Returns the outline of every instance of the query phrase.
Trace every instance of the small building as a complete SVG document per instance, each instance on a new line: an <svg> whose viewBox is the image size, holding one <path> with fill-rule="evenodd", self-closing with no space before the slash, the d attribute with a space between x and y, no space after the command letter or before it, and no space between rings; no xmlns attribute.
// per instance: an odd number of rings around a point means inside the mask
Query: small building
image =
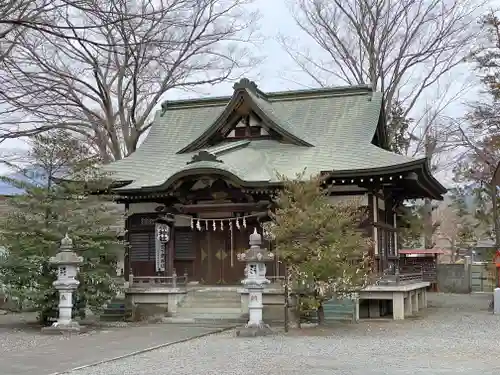
<svg viewBox="0 0 500 375"><path fill-rule="evenodd" d="M397 219L398 209L405 199L428 198L441 200L446 190L431 174L426 158L414 159L389 151L381 94L366 86L344 87L267 93L260 90L254 82L243 79L235 84L232 96L165 102L157 113L150 131L142 145L131 155L108 166L115 182L114 192L127 213L126 227L125 276L133 275L133 282L149 280L146 285L157 284L153 281L184 275L191 281L207 285L237 285L244 276L243 265L236 260L236 254L247 248L249 234L256 228L261 232L261 223L267 220L273 194L281 187L277 173L293 178L306 168L306 176L322 173L331 187L333 201L358 196L369 211L371 220L368 229L375 243L371 252L377 272L389 274L399 258L398 249ZM164 247L157 237L160 225L168 225L170 241ZM278 258L273 266L267 266L271 277L280 278L283 274Z"/></svg>

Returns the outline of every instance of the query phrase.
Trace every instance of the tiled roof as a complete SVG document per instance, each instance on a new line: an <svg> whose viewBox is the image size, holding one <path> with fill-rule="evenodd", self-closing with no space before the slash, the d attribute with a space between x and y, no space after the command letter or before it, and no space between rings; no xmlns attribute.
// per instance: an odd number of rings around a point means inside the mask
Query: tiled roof
<svg viewBox="0 0 500 375"><path fill-rule="evenodd" d="M244 183L275 182L279 173L292 178L306 168L307 174L315 174L324 171L337 171L391 167L416 160L384 150L371 143L377 128L382 106L382 95L366 86L351 87L272 93L264 93L246 88L236 89L233 97L167 102L165 111L157 113L152 127L146 139L136 152L124 159L113 163L107 167L116 180L132 182L122 189L130 190L163 185L176 176L193 169L210 171L216 169L229 173ZM278 133L288 135L290 141L285 143L274 140L252 140L223 152L213 151L221 162L206 162L188 163L197 152L178 153L209 136L220 117L229 110L228 105L235 102L235 95L246 94L251 105L263 112L270 122L276 124Z"/></svg>

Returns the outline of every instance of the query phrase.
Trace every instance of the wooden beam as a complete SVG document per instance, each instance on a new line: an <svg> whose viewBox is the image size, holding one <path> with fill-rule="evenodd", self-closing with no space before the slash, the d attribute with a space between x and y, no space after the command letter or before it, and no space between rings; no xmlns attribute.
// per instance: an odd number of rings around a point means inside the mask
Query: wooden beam
<svg viewBox="0 0 500 375"><path fill-rule="evenodd" d="M196 204L175 204L174 207L183 213L191 213L204 212L217 211L238 212L242 212L257 211L270 205L270 201L261 201L254 203L224 203L216 204L218 203Z"/></svg>

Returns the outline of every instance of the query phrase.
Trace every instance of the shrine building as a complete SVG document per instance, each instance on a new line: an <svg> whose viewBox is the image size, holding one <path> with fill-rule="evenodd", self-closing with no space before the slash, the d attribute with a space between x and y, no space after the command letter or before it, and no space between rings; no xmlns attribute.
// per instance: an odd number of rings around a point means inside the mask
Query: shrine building
<svg viewBox="0 0 500 375"><path fill-rule="evenodd" d="M261 233L261 223L267 220L273 193L280 188L279 174L292 178L306 168L306 177L322 173L331 189L332 201L358 195L370 213L369 231L375 241L371 253L377 272L389 274L399 257L398 215L405 199L424 198L441 200L447 190L431 175L427 158L415 159L389 151L382 94L366 86L359 86L277 92L262 92L253 81L243 79L235 84L232 96L170 101L163 103L143 144L131 155L108 166L115 184L114 192L127 213L125 237L127 244L124 260L125 279L132 275L134 281L168 279L175 275L203 285L237 285L244 276L243 264L237 261L236 255L248 248L248 236L256 228ZM270 278L281 278L283 271L279 259L267 267Z"/></svg>

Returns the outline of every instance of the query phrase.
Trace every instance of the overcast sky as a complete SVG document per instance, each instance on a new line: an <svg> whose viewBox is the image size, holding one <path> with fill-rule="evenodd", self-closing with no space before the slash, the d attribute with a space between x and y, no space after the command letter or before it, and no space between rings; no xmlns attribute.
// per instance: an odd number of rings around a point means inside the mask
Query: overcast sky
<svg viewBox="0 0 500 375"><path fill-rule="evenodd" d="M289 57L276 40L277 33L300 38L300 45L310 45L307 38L295 24L285 4L286 0L256 0L254 5L260 12L262 16L260 23L259 33L267 38L259 48L259 53L264 59L260 65L247 74L248 78L253 79L263 91L274 91L312 87L313 83L307 75L300 73ZM206 87L196 93L179 92L174 90L167 93L163 99L167 100L208 95L212 96L227 95L232 94L232 81L212 87ZM4 143L0 146L3 149L18 149L27 147L23 141L17 140L12 140ZM0 165L0 174L6 173L6 168ZM449 179L443 176L445 180Z"/></svg>
<svg viewBox="0 0 500 375"><path fill-rule="evenodd" d="M260 26L258 31L261 35L266 37L259 49L259 54L265 58L261 64L247 74L247 77L256 81L261 89L265 91L272 91L292 89L300 87L304 87L285 79L281 78L284 66L290 67L293 65L288 56L280 47L274 37L280 32L289 35L296 35L299 31L293 20L290 16L284 0L256 0L253 6L258 9L261 14ZM189 93L173 90L166 94L164 100L170 100L207 95L213 96L228 95L232 94L232 87L233 83L228 82L215 86L205 87L198 93ZM27 148L26 143L20 140L10 140L1 144L2 154L9 152L7 150ZM0 164L0 174L4 174L9 170ZM308 77L304 77L301 81L305 84L309 83Z"/></svg>

